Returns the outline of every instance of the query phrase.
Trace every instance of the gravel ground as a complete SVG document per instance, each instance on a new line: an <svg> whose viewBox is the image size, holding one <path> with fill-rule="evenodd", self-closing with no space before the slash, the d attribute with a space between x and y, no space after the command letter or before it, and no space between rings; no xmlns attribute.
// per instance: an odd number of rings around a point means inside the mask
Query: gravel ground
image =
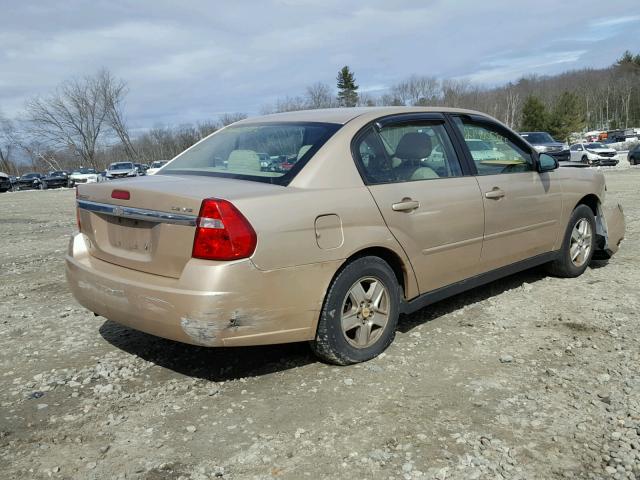
<svg viewBox="0 0 640 480"><path fill-rule="evenodd" d="M608 263L593 264L580 279L547 278L542 269L531 270L457 296L402 319L396 341L381 357L365 364L339 368L316 362L306 344L230 349L206 349L171 342L121 327L79 307L66 289L62 258L75 221L73 190L19 192L0 195L0 470L3 478L120 478L154 480L183 479L469 479L640 478L640 332L636 324L640 305L640 257L635 250L640 240L640 167L606 171L609 192L617 196L625 208L628 233L619 253Z"/></svg>

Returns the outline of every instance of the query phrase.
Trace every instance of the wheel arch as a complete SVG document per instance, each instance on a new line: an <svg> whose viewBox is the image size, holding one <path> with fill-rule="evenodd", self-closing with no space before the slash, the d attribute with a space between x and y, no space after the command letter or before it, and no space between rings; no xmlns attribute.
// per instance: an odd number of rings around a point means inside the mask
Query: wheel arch
<svg viewBox="0 0 640 480"><path fill-rule="evenodd" d="M371 246L358 251L349 256L343 263L341 267L334 276L335 278L341 270L353 261L359 258L367 256L375 256L380 258L388 264L394 273L395 276L401 289L401 294L402 298L406 299L407 287L411 281L411 277L413 273L412 267L406 263L396 252L386 247L376 246Z"/></svg>
<svg viewBox="0 0 640 480"><path fill-rule="evenodd" d="M581 205L584 205L590 208L594 215L596 226L596 239L595 252L594 256L597 258L601 256L601 252L605 250L608 244L609 237L607 223L602 206L602 202L598 196L592 193L590 193L581 198L574 207L574 209Z"/></svg>
<svg viewBox="0 0 640 480"><path fill-rule="evenodd" d="M577 202L572 211L580 205L585 205L589 207L593 212L594 216L598 216L599 212L600 200L597 195L591 193L584 196Z"/></svg>

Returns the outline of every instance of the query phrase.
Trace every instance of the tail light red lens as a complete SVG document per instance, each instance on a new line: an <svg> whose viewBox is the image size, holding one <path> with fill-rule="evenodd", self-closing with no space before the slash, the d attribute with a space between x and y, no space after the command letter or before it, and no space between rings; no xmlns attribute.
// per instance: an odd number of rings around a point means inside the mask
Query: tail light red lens
<svg viewBox="0 0 640 480"><path fill-rule="evenodd" d="M257 235L249 222L233 204L225 200L217 199L205 199L202 203L197 222L192 254L193 258L212 260L231 260L250 257L253 253L257 242Z"/></svg>

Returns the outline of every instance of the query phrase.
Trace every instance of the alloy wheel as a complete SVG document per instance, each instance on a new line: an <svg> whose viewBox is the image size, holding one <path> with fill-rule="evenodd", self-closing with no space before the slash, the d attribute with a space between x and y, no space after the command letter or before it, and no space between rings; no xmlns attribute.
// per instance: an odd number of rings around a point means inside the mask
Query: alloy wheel
<svg viewBox="0 0 640 480"><path fill-rule="evenodd" d="M341 313L341 323L343 334L348 343L354 347L361 349L366 348L376 343L386 326L389 320L390 296L387 288L382 281L374 277L364 277L355 282L349 290L343 302Z"/></svg>
<svg viewBox="0 0 640 480"><path fill-rule="evenodd" d="M571 238L570 248L569 250L571 262L578 268L583 266L587 260L591 251L592 245L592 230L590 222L586 218L581 218L575 225L572 231Z"/></svg>

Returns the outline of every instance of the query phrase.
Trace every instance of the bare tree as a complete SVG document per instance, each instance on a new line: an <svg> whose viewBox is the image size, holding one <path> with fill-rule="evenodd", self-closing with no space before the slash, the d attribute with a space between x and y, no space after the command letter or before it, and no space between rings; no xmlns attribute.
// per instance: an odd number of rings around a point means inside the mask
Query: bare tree
<svg viewBox="0 0 640 480"><path fill-rule="evenodd" d="M125 81L115 78L107 69L101 69L96 76L97 88L102 94L103 107L106 114L106 119L109 126L121 141L126 157L133 162L138 156L134 145L131 140L124 116L123 108L124 98L128 91Z"/></svg>
<svg viewBox="0 0 640 480"><path fill-rule="evenodd" d="M69 148L86 164L97 169L96 152L100 141L110 133L115 133L121 141L128 156L133 159L136 154L125 124L122 106L126 91L126 85L123 81L115 79L107 70L100 70L97 74L80 79L70 80L61 84L51 96L43 98L37 97L26 102L26 118L30 126L30 133L35 137L48 142L49 146L56 148Z"/></svg>
<svg viewBox="0 0 640 480"><path fill-rule="evenodd" d="M306 108L313 109L329 108L337 106L337 102L328 84L320 82L306 87Z"/></svg>
<svg viewBox="0 0 640 480"><path fill-rule="evenodd" d="M61 148L68 147L72 148L83 161L96 168L95 157L97 143L103 129L106 116L106 112L103 107L103 96L95 78L88 77L81 81L69 81L60 86L54 94L47 98L35 98L28 101L26 106L27 118L32 127L32 133L36 136L47 140L54 146Z"/></svg>
<svg viewBox="0 0 640 480"><path fill-rule="evenodd" d="M0 111L0 171L9 174L16 174L18 173L16 165L13 159L15 152L19 145L16 136L14 123L7 119Z"/></svg>
<svg viewBox="0 0 640 480"><path fill-rule="evenodd" d="M225 113L219 116L218 121L219 119L219 124L223 127L244 119L247 118L247 114L238 112L232 113Z"/></svg>
<svg viewBox="0 0 640 480"><path fill-rule="evenodd" d="M392 93L395 98L400 100L404 105L426 105L436 103L441 94L440 82L434 77L413 75L395 85L391 89Z"/></svg>

